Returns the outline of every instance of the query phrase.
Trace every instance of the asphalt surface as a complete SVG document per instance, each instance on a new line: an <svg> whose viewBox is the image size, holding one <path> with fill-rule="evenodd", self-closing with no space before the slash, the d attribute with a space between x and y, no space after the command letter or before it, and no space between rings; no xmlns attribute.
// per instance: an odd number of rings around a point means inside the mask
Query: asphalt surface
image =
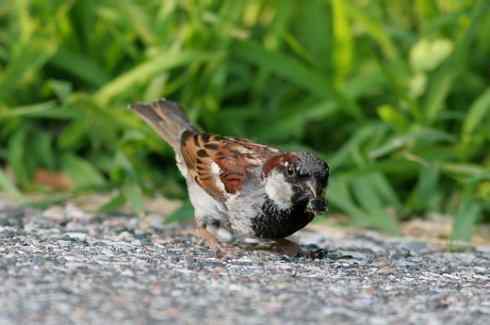
<svg viewBox="0 0 490 325"><path fill-rule="evenodd" d="M305 252L314 252L314 257L304 256L292 257L278 256L267 251L243 250L232 256L218 258L197 238L182 233L179 227L162 224L158 217L137 218L125 215L89 215L72 206L42 211L0 206L0 324L258 324L490 324L490 247L480 247L464 252L450 253L421 242L404 239L386 239L373 233L349 234L339 237L305 231L296 236Z"/></svg>

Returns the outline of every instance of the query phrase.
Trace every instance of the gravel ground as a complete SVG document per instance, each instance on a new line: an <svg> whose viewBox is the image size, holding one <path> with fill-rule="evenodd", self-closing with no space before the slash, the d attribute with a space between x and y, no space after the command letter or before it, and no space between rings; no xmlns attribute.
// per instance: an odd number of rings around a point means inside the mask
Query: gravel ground
<svg viewBox="0 0 490 325"><path fill-rule="evenodd" d="M490 324L490 247L479 247L467 252L449 253L421 242L405 239L387 239L372 233L347 234L340 236L303 231L297 237L305 250L315 250L317 258L277 256L266 251L242 251L235 256L218 259L199 239L181 233L179 228L162 224L158 217L136 218L124 215L89 215L69 205L41 211L0 206L0 324L152 324L168 322L174 324L302 324L318 322L331 324Z"/></svg>

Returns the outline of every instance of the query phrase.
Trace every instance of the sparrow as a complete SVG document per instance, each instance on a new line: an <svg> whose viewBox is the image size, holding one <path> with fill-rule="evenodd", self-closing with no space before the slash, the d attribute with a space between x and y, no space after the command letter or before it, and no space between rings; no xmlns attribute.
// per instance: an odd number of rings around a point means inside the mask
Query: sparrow
<svg viewBox="0 0 490 325"><path fill-rule="evenodd" d="M137 103L129 106L147 123L173 148L178 168L186 181L190 201L195 211L195 219L202 236L213 246L237 241L242 242L279 241L301 229L311 222L316 215L326 210L327 206L324 194L329 179L329 165L310 152L287 152L242 138L225 137L201 132L190 123L179 104L163 99L150 103Z"/></svg>

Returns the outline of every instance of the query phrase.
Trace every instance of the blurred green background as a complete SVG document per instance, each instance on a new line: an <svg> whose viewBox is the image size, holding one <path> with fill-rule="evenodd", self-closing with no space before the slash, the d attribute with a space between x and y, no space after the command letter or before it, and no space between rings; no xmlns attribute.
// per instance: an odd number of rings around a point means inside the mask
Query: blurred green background
<svg viewBox="0 0 490 325"><path fill-rule="evenodd" d="M310 0L306 1L268 0L1 0L0 5L0 187L28 205L33 193L44 193L51 203L88 192L111 192L114 196L102 208L109 211L127 202L136 212L144 209L143 197L162 194L167 197L185 199L185 186L176 169L170 149L126 107L132 102L154 100L163 96L183 104L193 121L212 133L247 137L287 149L306 149L316 151L331 164L333 176L328 192L332 211L346 214L352 224L397 233L401 221L435 212L453 216L455 224L453 239L468 239L475 225L490 220L490 2L465 0Z"/></svg>

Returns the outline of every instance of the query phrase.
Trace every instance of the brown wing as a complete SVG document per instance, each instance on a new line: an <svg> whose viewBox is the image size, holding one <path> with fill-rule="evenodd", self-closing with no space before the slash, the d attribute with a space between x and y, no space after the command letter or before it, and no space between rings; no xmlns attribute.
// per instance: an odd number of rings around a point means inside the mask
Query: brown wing
<svg viewBox="0 0 490 325"><path fill-rule="evenodd" d="M231 194L235 193L241 189L246 179L248 173L250 169L261 165L270 157L277 154L279 150L262 145L253 143L246 139L227 138L208 134L199 134L190 132L186 132L182 138L181 151L191 177L204 189L211 195L218 199L223 200L227 194Z"/></svg>

